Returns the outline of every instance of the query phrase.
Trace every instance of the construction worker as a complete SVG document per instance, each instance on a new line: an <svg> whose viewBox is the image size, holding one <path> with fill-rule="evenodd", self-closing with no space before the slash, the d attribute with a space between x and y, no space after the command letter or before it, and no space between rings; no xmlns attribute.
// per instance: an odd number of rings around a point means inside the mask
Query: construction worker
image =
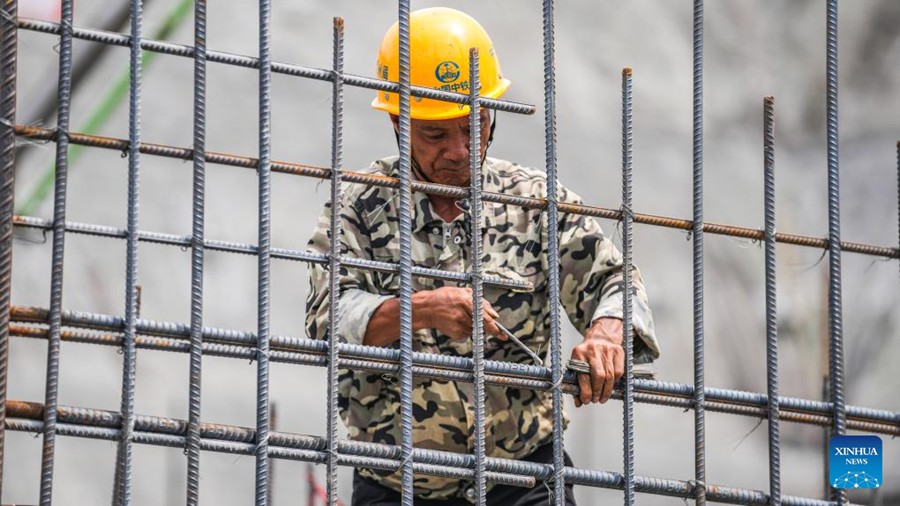
<svg viewBox="0 0 900 506"><path fill-rule="evenodd" d="M534 285L534 291L524 292L484 286L485 359L532 364L531 351L545 359L550 339L550 312L558 302L548 300L547 215L542 210L487 203L477 240L482 241L483 273ZM571 358L590 364L590 374L579 374L580 397L575 399L576 406L607 401L624 368L622 324L622 256L592 218L574 214L559 215L560 303L584 339L571 351ZM498 58L487 32L469 15L445 7L417 10L410 15L411 84L468 94L470 83L468 70L469 48L479 48L482 97L500 98L511 84L502 74ZM417 180L468 188L470 179L468 106L435 100L411 98L411 172ZM552 393L487 385L485 451L490 456L546 463L552 462ZM338 339L345 343L397 347L400 333L399 274L341 267ZM472 293L464 284L413 277L413 343L414 351L464 357L472 357ZM469 271L472 228L467 217L468 201L416 192L412 196L412 262L417 266L463 273ZM414 447L472 454L474 443L473 383L414 377ZM345 257L399 263L398 190L347 183L343 186L341 251ZM340 371L340 412L351 439L394 445L401 444L400 387L397 378L363 371ZM481 111L481 147L483 191L547 199L545 173L486 156L494 124L487 109ZM401 474L371 469L356 470L352 505L400 505ZM476 498L472 482L417 474L415 481L416 505L470 504ZM635 354L636 363L653 361L660 353L640 272L633 271ZM311 267L306 324L309 337L327 340L330 297L328 268L318 264ZM552 484L526 489L489 483L488 503L506 505L547 504ZM385 35L378 56L378 78L398 81L398 27L396 23ZM308 246L311 252L329 252L330 206L328 202ZM394 130L398 131L399 95L379 90L372 106L389 114ZM376 160L366 172L398 178L397 156ZM560 185L559 201L581 203L578 196ZM508 328L529 350L523 350L507 338L500 326ZM571 484L566 487L567 504L575 504Z"/></svg>

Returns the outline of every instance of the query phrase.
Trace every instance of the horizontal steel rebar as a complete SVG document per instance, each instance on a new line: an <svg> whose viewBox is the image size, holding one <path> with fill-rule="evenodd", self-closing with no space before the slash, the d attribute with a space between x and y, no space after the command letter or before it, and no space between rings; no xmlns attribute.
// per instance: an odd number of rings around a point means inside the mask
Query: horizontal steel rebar
<svg viewBox="0 0 900 506"><path fill-rule="evenodd" d="M189 342L178 338L138 336L135 342L137 348L160 351L188 353L190 347ZM270 352L270 361L275 362L324 367L328 364L324 353L309 353L274 350ZM212 343L203 343L203 355L251 360L256 358L256 349L248 345L231 345ZM121 336L113 334L99 334L94 332L62 330L61 341L111 346L121 346ZM549 381L494 374L485 374L485 384L540 390L550 389ZM429 377L452 381L473 382L472 372L433 366L413 365L413 371L416 376ZM397 375L399 366L395 363L343 357L338 360L340 367L392 375ZM636 392L635 397L638 402L691 410L692 401L687 397ZM711 401L706 408L711 411L761 418L767 417L766 408ZM781 418L795 422L827 427L831 422L828 416L796 412L790 412ZM850 420L849 428L860 431L889 434L895 433L894 428L879 422ZM10 330L12 336L39 339L46 339L46 329L33 327L11 325ZM563 393L578 395L578 387L573 378L562 384ZM612 399L621 400L621 391L615 390Z"/></svg>
<svg viewBox="0 0 900 506"><path fill-rule="evenodd" d="M108 226L73 222L66 222L65 226L66 232L112 238L124 239L128 235L126 230ZM192 237L146 231L138 231L138 241L189 248L192 244ZM325 264L329 262L329 255L273 247L270 251L272 258ZM398 272L399 265L393 263L348 257L341 257L341 265L382 272ZM255 255L258 250L256 245L212 240L204 240L204 247L209 250L250 255ZM412 267L413 275L425 278L440 279L461 282L468 282L470 276L466 273L419 267ZM488 275L484 277L485 283L492 286L524 291L530 291L534 289L530 283L517 281ZM43 230L51 230L53 225L51 221L35 217L13 216L13 222L16 227L33 228Z"/></svg>
<svg viewBox="0 0 900 506"><path fill-rule="evenodd" d="M81 27L73 27L71 33L74 38L94 42L125 47L130 47L131 35ZM332 70L277 62L271 62L271 72L329 82L334 80ZM194 48L191 46L149 39L141 39L141 48L146 51L188 58L194 58ZM206 49L207 62L227 64L232 66L259 69L259 58ZM342 79L343 84L357 87L398 93L399 87L397 83L352 74L343 74ZM462 104L468 103L468 94L449 92L412 85L410 95ZM531 105L496 99L483 98L481 102L482 107L512 113L529 115L535 113L535 107ZM17 22L20 29L49 34L59 34L59 24L55 23L20 17Z"/></svg>
<svg viewBox="0 0 900 506"><path fill-rule="evenodd" d="M69 144L83 145L125 152L128 148L128 140L69 132ZM330 168L287 162L272 161L272 172L324 179L330 179ZM703 229L705 233L762 241L765 235L764 230L707 222L703 222ZM622 210L559 202L558 208L560 212L589 216L618 221L622 219ZM634 223L691 231L693 226L691 220L633 212ZM841 241L841 250L848 252L880 257L900 259L900 248L896 248L860 243ZM545 209L546 199L515 196L492 192L483 192L483 201L513 205L536 209ZM189 148L141 142L140 153L192 161L194 152ZM341 179L346 182L394 188L399 187L399 181L392 177L343 170ZM461 199L468 198L468 188L413 181L411 186L413 191ZM255 169L259 165L256 158L207 151L206 158L207 163ZM820 249L828 249L829 239L788 233L775 233L776 242ZM56 130L17 125L15 129L16 135L35 140L56 141Z"/></svg>
<svg viewBox="0 0 900 506"><path fill-rule="evenodd" d="M60 406L58 410L59 435L111 440L119 438L120 413L77 407ZM396 446L345 440L338 443L340 465L396 470L399 466L400 448ZM475 462L474 455L416 448L413 452L416 473L471 479ZM201 423L201 450L251 455L255 452L255 430L237 426ZM269 435L270 457L324 463L327 441L323 437L272 431ZM183 448L188 426L187 421L168 418L137 415L135 419L134 443ZM488 480L518 486L534 487L536 480L551 479L552 467L544 464L489 457L486 462ZM43 404L9 400L6 426L9 430L37 432L42 431ZM635 489L639 492L679 497L690 497L695 485L689 481L635 476ZM588 486L621 489L625 478L618 473L566 467L566 482ZM707 499L724 503L766 505L769 497L762 491L707 485ZM784 496L782 504L797 506L832 506L831 502L808 498Z"/></svg>
<svg viewBox="0 0 900 506"><path fill-rule="evenodd" d="M544 367L488 360L485 364L486 382L495 385L542 390L548 390L551 386L549 370ZM169 351L188 351L190 329L188 325L146 320L137 320L137 347ZM706 388L707 410L762 418L766 417L767 395L758 393L716 388ZM324 366L328 347L325 342L295 337L271 336L272 361ZM397 373L399 351L391 349L358 345L340 344L341 364L345 367L389 374ZM203 328L204 354L241 358L251 360L255 357L255 334L248 332L210 328ZM449 380L471 382L473 362L467 358L415 352L413 359L416 374ZM635 378L636 401L689 409L692 405L693 388L689 385ZM900 436L900 413L848 405L846 410L850 429ZM831 407L829 403L789 397L778 397L784 420L807 424L826 426L831 422ZM63 311L63 325L115 333L121 331L123 320L119 317L81 312ZM111 334L105 335L64 329L61 334L64 341L116 345L122 336ZM45 324L48 311L41 308L11 306L11 321L20 323ZM13 325L10 332L20 337L45 339L46 329ZM577 394L578 388L573 373L566 373L562 387L565 393ZM617 388L615 398L620 399L621 389Z"/></svg>
<svg viewBox="0 0 900 506"><path fill-rule="evenodd" d="M178 426L184 422L167 419L155 419L149 423L144 416L143 430L135 428L133 442L137 443L182 448L185 443L184 429L175 434L167 433L173 425ZM241 441L201 439L200 446L202 450L245 455L253 455L256 451L255 441L248 441L246 436L255 434L255 430L229 426L218 426L214 429L228 436L238 437ZM338 462L344 466L375 468L395 472L399 466L398 459L370 456L366 453L389 453L384 449L343 445L357 455L339 452ZM120 436L119 428L86 424L59 424L59 435L108 440L114 440ZM277 433L271 433L269 440L269 457L324 463L326 456L325 451L279 446L273 442ZM475 475L473 471L459 466L420 464L413 466L417 473L426 474L455 479L470 480ZM487 480L507 485L530 488L535 486L536 481L533 477L504 473L492 472L487 474ZM31 432L40 431L42 424L34 420L8 420L7 429ZM319 445L319 437L305 436L315 442L301 441L302 446ZM299 440L292 437L285 442L296 444ZM87 410L82 409L80 414L83 418Z"/></svg>

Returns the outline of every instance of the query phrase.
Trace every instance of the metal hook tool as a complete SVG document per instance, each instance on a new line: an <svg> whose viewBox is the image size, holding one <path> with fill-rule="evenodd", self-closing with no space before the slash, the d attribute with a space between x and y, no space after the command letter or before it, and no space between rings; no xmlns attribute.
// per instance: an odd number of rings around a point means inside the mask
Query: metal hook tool
<svg viewBox="0 0 900 506"><path fill-rule="evenodd" d="M500 330L516 345L527 353L532 360L539 366L543 366L543 362L541 358L533 351L529 348L517 338L514 334L499 323L495 321L495 323Z"/></svg>

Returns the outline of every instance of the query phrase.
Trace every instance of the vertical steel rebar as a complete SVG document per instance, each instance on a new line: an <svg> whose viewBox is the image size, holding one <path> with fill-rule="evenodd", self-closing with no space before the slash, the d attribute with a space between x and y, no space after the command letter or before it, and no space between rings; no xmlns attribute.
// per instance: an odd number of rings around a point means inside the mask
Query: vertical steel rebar
<svg viewBox="0 0 900 506"><path fill-rule="evenodd" d="M4 458L9 341L13 240L13 229L15 174L15 159L16 137L14 129L16 118L16 91L18 36L17 21L17 0L1 0L0 5L0 65L0 145L0 499L2 499Z"/></svg>
<svg viewBox="0 0 900 506"><path fill-rule="evenodd" d="M256 460L256 483L255 494L256 506L267 506L268 479L269 395L269 295L271 212L270 206L271 174L271 111L270 96L271 74L270 39L271 11L271 0L259 0L259 107L258 232L258 290L257 341L257 439L255 452Z"/></svg>
<svg viewBox="0 0 900 506"><path fill-rule="evenodd" d="M775 137L774 124L774 98L770 96L764 98L764 198L765 254L766 321L767 388L770 501L770 506L781 506L781 483L780 460L778 363L776 258L775 189L774 156Z"/></svg>
<svg viewBox="0 0 900 506"><path fill-rule="evenodd" d="M473 307L472 332L474 372L474 424L475 440L474 449L476 465L475 470L476 505L485 505L487 500L485 472L485 432L486 428L485 415L484 365L483 286L481 250L482 246L482 232L481 228L482 202L481 197L482 177L480 98L481 87L480 82L479 52L476 47L469 50L469 64L470 86L469 94L470 158L470 215L471 281Z"/></svg>
<svg viewBox="0 0 900 506"><path fill-rule="evenodd" d="M64 270L65 225L68 175L68 140L71 94L73 0L64 0L61 5L59 56L57 137L56 146L56 169L54 185L54 209L50 296L49 331L44 409L43 448L41 468L40 501L41 506L49 506L52 501L52 493L57 423L57 406L59 387L60 337Z"/></svg>
<svg viewBox="0 0 900 506"><path fill-rule="evenodd" d="M399 165L399 186L400 278L400 352L401 446L402 506L413 506L414 495L413 480L413 435L412 424L413 420L412 397L413 382L412 367L412 310L412 255L411 234L412 226L410 169L411 165L410 132L410 0L398 0L399 48L399 119L398 123Z"/></svg>
<svg viewBox="0 0 900 506"><path fill-rule="evenodd" d="M201 413L203 301L205 204L206 96L206 30L207 4L206 0L194 0L194 86L193 109L193 182L192 224L191 287L191 330L189 404L189 423L186 441L187 461L187 492L186 505L197 506L199 502L200 460L200 429Z"/></svg>
<svg viewBox="0 0 900 506"><path fill-rule="evenodd" d="M831 489L829 477L830 443L829 439L830 427L826 426L821 432L821 449L822 465L821 469L822 473L822 481L823 493L822 497L826 498L830 497ZM821 397L825 402L830 398L829 377L827 373L822 375L821 390ZM827 293L824 297L827 304Z"/></svg>
<svg viewBox="0 0 900 506"><path fill-rule="evenodd" d="M622 195L623 253L623 343L625 351L625 387L623 397L624 427L623 442L623 464L625 476L624 501L625 506L633 506L635 501L634 474L634 402L633 347L632 296L632 253L633 239L632 233L633 217L632 207L633 167L633 97L632 68L625 68L622 72L622 171L623 191Z"/></svg>
<svg viewBox="0 0 900 506"><path fill-rule="evenodd" d="M328 406L327 437L329 448L327 459L327 505L337 506L338 454L338 359L338 326L340 311L340 261L341 247L342 163L342 141L343 101L344 19L335 16L333 23L332 150L331 185L331 216L329 274L330 293L329 320L329 357L327 366L328 384Z"/></svg>
<svg viewBox="0 0 900 506"><path fill-rule="evenodd" d="M695 426L695 499L697 505L706 505L705 421L704 350L704 304L703 201L703 0L694 0L693 17L693 179L693 225L692 229L693 247L693 296L694 318L694 399Z"/></svg>
<svg viewBox="0 0 900 506"><path fill-rule="evenodd" d="M129 105L128 194L126 261L126 301L125 306L126 320L123 338L123 365L121 410L122 428L118 447L115 494L117 505L127 506L131 499L132 442L135 419L133 410L134 402L136 356L135 338L138 303L138 238L140 154L140 107L142 50L141 46L142 0L131 0L130 83Z"/></svg>
<svg viewBox="0 0 900 506"><path fill-rule="evenodd" d="M276 461L272 461L270 465L267 486L268 484L267 497L270 504L274 502L273 496L273 492L275 484L275 477ZM277 432L279 424L278 411L278 406L276 402L272 402L269 411L269 426L271 432Z"/></svg>
<svg viewBox="0 0 900 506"><path fill-rule="evenodd" d="M896 146L897 170L897 187L898 209L898 250L900 250L900 140L898 140ZM900 260L898 260L898 272L900 272ZM1 438L0 442L2 442Z"/></svg>
<svg viewBox="0 0 900 506"><path fill-rule="evenodd" d="M543 24L544 91L545 109L545 147L547 188L548 254L548 280L551 322L550 348L552 365L551 372L552 381L555 386L552 393L553 419L553 464L554 504L560 506L565 504L563 421L563 400L560 386L563 372L562 367L559 303L559 240L558 236L556 126L555 100L554 0L543 0L542 10Z"/></svg>
<svg viewBox="0 0 900 506"><path fill-rule="evenodd" d="M827 0L826 19L826 85L828 182L829 274L829 346L830 390L834 413L833 426L833 435L844 435L846 425L843 378L844 367L843 350L841 265L840 213L839 158L838 106L838 0ZM846 502L846 491L835 488L832 495L834 500L842 504Z"/></svg>

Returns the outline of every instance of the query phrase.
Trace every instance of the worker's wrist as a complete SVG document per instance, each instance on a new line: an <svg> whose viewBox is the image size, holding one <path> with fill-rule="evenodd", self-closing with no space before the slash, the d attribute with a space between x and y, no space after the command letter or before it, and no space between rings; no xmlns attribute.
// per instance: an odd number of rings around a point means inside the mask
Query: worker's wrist
<svg viewBox="0 0 900 506"><path fill-rule="evenodd" d="M412 300L413 324L413 331L429 328L433 327L432 322L431 291L422 291L412 294Z"/></svg>
<svg viewBox="0 0 900 506"><path fill-rule="evenodd" d="M591 340L605 340L620 345L623 343L623 323L621 319L616 317L602 317L596 319L584 337L584 341Z"/></svg>

